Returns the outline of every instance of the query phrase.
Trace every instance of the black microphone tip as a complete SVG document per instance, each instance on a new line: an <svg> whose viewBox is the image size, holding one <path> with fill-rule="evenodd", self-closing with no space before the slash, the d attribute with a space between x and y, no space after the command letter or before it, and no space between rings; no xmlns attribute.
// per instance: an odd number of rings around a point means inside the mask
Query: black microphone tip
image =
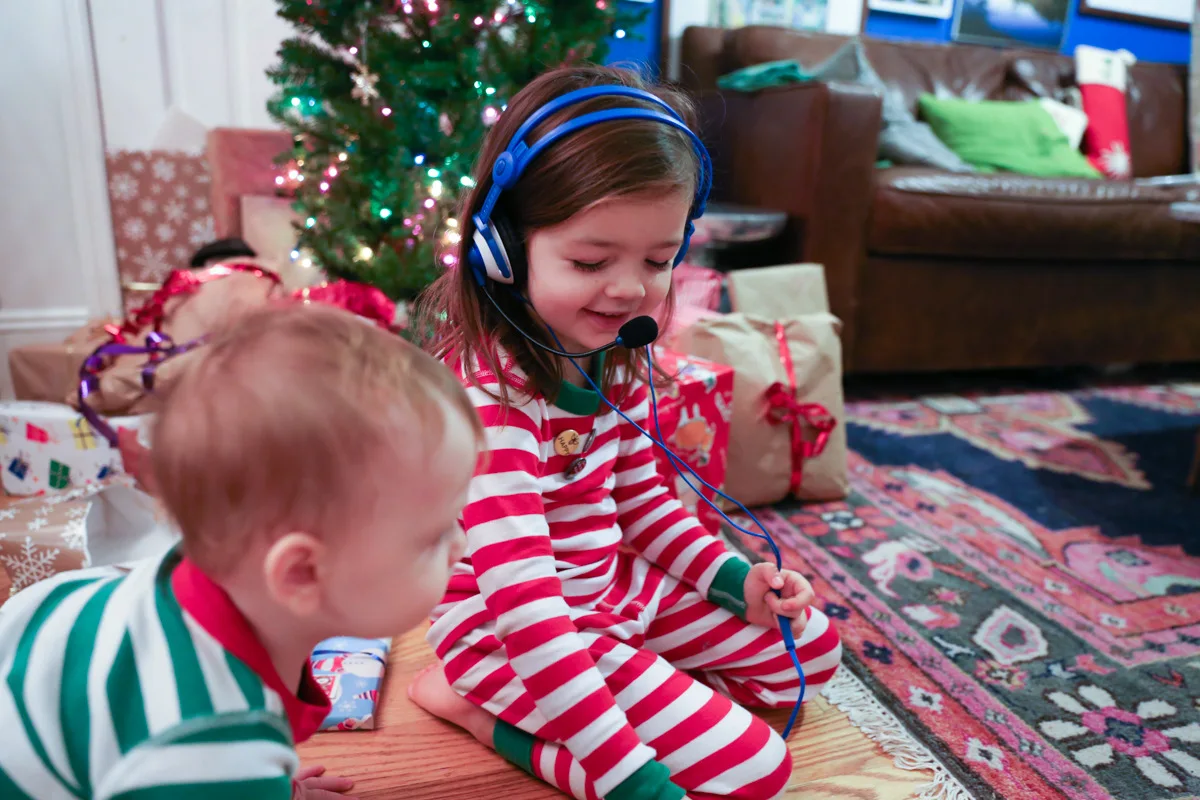
<svg viewBox="0 0 1200 800"><path fill-rule="evenodd" d="M618 332L617 341L621 346L631 349L636 349L644 347L655 341L659 333L657 321L649 316L639 316L631 319L622 325Z"/></svg>

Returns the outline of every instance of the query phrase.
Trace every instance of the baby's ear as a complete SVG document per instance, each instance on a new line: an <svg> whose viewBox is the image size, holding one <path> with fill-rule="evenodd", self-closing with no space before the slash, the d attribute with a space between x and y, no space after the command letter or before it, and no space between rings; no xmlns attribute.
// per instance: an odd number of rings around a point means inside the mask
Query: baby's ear
<svg viewBox="0 0 1200 800"><path fill-rule="evenodd" d="M325 552L323 542L311 535L300 531L283 535L270 545L263 560L263 580L268 593L272 600L298 618L306 618L314 616L320 612L322 601L319 567Z"/></svg>

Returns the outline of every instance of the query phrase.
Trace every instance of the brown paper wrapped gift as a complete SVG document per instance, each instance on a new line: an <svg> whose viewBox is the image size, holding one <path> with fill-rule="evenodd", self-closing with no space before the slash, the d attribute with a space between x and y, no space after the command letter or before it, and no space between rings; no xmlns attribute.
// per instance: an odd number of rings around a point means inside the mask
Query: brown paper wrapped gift
<svg viewBox="0 0 1200 800"><path fill-rule="evenodd" d="M11 584L10 592L14 594L34 583L59 573L88 566L84 548L86 536L85 522L92 496L109 483L103 483L62 493L45 495L8 503L0 508L0 565L7 574Z"/></svg>
<svg viewBox="0 0 1200 800"><path fill-rule="evenodd" d="M16 400L61 403L66 395L77 384L80 367L88 355L108 338L104 330L105 324L119 324L121 320L113 318L95 321L81 328L61 342L36 343L14 347L9 351L8 360Z"/></svg>
<svg viewBox="0 0 1200 800"><path fill-rule="evenodd" d="M283 295L277 277L249 262L246 267L257 268L260 272L234 271L226 276L204 282L193 292L170 296L162 305L163 315L162 330L176 345L183 345L222 328L247 311ZM158 391L165 391L174 377L192 355L193 351L165 360L154 372L155 393L147 393L143 388L142 371L147 359L146 355L125 355L116 357L99 373L99 388L89 396L89 405L103 415L136 415L156 411ZM67 391L66 401L78 407L78 375ZM217 265L204 270L190 271L195 275L212 274L236 265ZM130 344L141 344L148 328L126 338Z"/></svg>
<svg viewBox="0 0 1200 800"><path fill-rule="evenodd" d="M786 319L805 314L830 311L823 268L820 264L795 264L733 271L728 275L727 282L732 310L769 319Z"/></svg>
<svg viewBox="0 0 1200 800"><path fill-rule="evenodd" d="M825 311L777 321L736 313L698 321L681 335L686 353L734 367L735 375L726 492L750 507L781 501L793 491L797 499L816 501L843 499L848 492L846 439L841 374L840 321ZM768 392L772 389L793 399L796 407L820 406L834 423L821 454L805 459L794 445L792 423L772 421L769 414ZM785 358L780 358L783 345L787 348L795 376L794 391L790 390ZM816 431L799 432L810 439Z"/></svg>

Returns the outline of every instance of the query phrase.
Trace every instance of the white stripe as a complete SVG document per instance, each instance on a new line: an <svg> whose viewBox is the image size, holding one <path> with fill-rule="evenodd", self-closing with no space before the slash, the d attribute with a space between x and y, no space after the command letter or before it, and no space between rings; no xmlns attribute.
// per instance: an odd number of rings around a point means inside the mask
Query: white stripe
<svg viewBox="0 0 1200 800"><path fill-rule="evenodd" d="M558 596L549 596L528 602L509 611L504 612L497 617L495 623L496 634L502 641L510 634L542 621L557 617L569 617L569 609L564 600Z"/></svg>
<svg viewBox="0 0 1200 800"><path fill-rule="evenodd" d="M742 628L721 641L710 643L706 649L689 658L682 658L672 662L679 670L701 669L740 649L750 645L764 633L766 629L746 623ZM721 665L724 669L756 663L761 660L761 651L754 654L745 661ZM659 643L665 640L655 640L654 649L671 649ZM710 631L722 623L715 621L703 627ZM680 631L670 635L669 640L678 641ZM735 616L723 610L726 620ZM699 637L694 634L687 639L692 640ZM714 619L711 613L705 620ZM693 625L683 630L693 629Z"/></svg>
<svg viewBox="0 0 1200 800"><path fill-rule="evenodd" d="M287 718L285 706L281 696L275 691L264 685L264 706L267 711L285 719Z"/></svg>
<svg viewBox="0 0 1200 800"><path fill-rule="evenodd" d="M0 669L0 730L3 730L3 745L0 749L0 767L27 796L43 800L74 800L75 796L57 781L35 753L19 719L15 703L9 690L7 680L14 659L9 655ZM17 637L10 635L9 640Z"/></svg>
<svg viewBox="0 0 1200 800"><path fill-rule="evenodd" d="M728 561L739 557L735 553L727 552L714 559L707 569L704 571L696 582L695 586L697 591L701 597L707 597L713 583L722 566Z"/></svg>
<svg viewBox="0 0 1200 800"><path fill-rule="evenodd" d="M546 695L538 705L544 709L553 709L557 712L551 720L555 719L570 711L576 703L588 697L605 686L602 678L596 670L588 669L572 678ZM572 752L581 758L591 752L580 753L572 748Z"/></svg>
<svg viewBox="0 0 1200 800"><path fill-rule="evenodd" d="M707 535L698 538L680 552L670 565L665 567L669 573L678 575L684 573L686 569L701 551L715 540ZM689 515L685 521L689 527L699 527L699 523Z"/></svg>
<svg viewBox="0 0 1200 800"><path fill-rule="evenodd" d="M736 704L731 704L728 712L722 719L675 751L660 759L674 773L692 766L704 759L708 758L741 737L757 719ZM666 721L668 731L672 721L677 725L683 716L677 713L671 715L671 719ZM657 717L666 716L669 710L665 709Z"/></svg>
<svg viewBox="0 0 1200 800"><path fill-rule="evenodd" d="M100 800L135 790L162 786L257 780L295 774L299 759L291 748L276 742L251 740L228 743L200 743L157 747L145 746L131 751L111 773L108 781L94 793L95 799Z"/></svg>
<svg viewBox="0 0 1200 800"><path fill-rule="evenodd" d="M643 744L639 744L608 771L594 779L593 783L597 794L603 798L623 781L629 777L646 763L657 755L653 749Z"/></svg>
<svg viewBox="0 0 1200 800"><path fill-rule="evenodd" d="M724 772L704 782L693 790L698 793L728 794L739 788L747 786L772 774L788 758L786 742L776 733L772 731L763 747L752 756L732 766Z"/></svg>
<svg viewBox="0 0 1200 800"><path fill-rule="evenodd" d="M544 516L535 514L503 517L488 522L476 524L467 532L467 557L473 557L478 550L485 546L503 542L525 539L548 540L549 532ZM476 564L476 576L481 575Z"/></svg>
<svg viewBox="0 0 1200 800"><path fill-rule="evenodd" d="M643 552L644 557L656 564L665 550L673 544L675 540L699 526L696 518L685 514L674 523L660 532ZM682 508L678 501L669 499L658 507L656 517L661 518L673 513Z"/></svg>
<svg viewBox="0 0 1200 800"><path fill-rule="evenodd" d="M51 764L71 787L79 789L79 776L74 775L69 765L61 722L61 692L67 643L70 633L84 606L107 581L97 581L71 591L45 620L33 643L26 669L23 700L37 736L40 740Z"/></svg>
<svg viewBox="0 0 1200 800"><path fill-rule="evenodd" d="M655 693L671 678L675 670L670 664L660 657L656 657L655 661L651 666L619 692L615 694L615 700L621 708L628 709ZM629 651L620 646L605 654L596 664L605 676L610 676L629 659Z"/></svg>
<svg viewBox="0 0 1200 800"><path fill-rule="evenodd" d="M671 503L663 503L655 508L643 514L633 523L625 527L624 536L627 541L635 538L652 525L667 516L674 511ZM622 503L621 513L626 514L630 511ZM652 548L657 546L660 536L651 546ZM661 552L661 547L654 552Z"/></svg>
<svg viewBox="0 0 1200 800"><path fill-rule="evenodd" d="M593 549L618 545L621 541L621 532L618 526L614 524L604 524L603 520L612 518L597 515L597 527L568 537L559 537L552 540L553 548L556 555L563 555ZM550 525L560 524L551 520Z"/></svg>
<svg viewBox="0 0 1200 800"><path fill-rule="evenodd" d="M468 490L467 506L491 498L507 497L535 492L541 493L535 478L531 473L519 470L510 470L503 472L491 472L477 475L471 480Z"/></svg>
<svg viewBox="0 0 1200 800"><path fill-rule="evenodd" d="M153 736L177 724L181 718L175 672L155 603L155 593L152 589L140 593L130 608L129 623L129 632L143 698L149 735Z"/></svg>
<svg viewBox="0 0 1200 800"><path fill-rule="evenodd" d="M586 797L586 790L587 776L582 766L578 760L572 759L568 773L568 787L571 794L580 800Z"/></svg>
<svg viewBox="0 0 1200 800"><path fill-rule="evenodd" d="M584 756L593 752L607 741L611 736L624 728L628 723L624 713L620 707L613 705L607 709L580 731L562 743L574 754L580 754Z"/></svg>
<svg viewBox="0 0 1200 800"><path fill-rule="evenodd" d="M555 768L556 754L562 747L554 743L543 742L537 764L535 766L536 772L543 777L546 782L554 785L556 778Z"/></svg>
<svg viewBox="0 0 1200 800"><path fill-rule="evenodd" d="M535 674L548 666L557 662L562 655L584 650L581 640L576 632L572 631L560 635L512 658L511 664L515 672L519 675Z"/></svg>
<svg viewBox="0 0 1200 800"><path fill-rule="evenodd" d="M580 503L573 499L568 502L557 504L548 499L545 515L548 522L552 524L575 522L589 518L606 516L615 513L616 505L608 493L602 499L595 503Z"/></svg>
<svg viewBox="0 0 1200 800"><path fill-rule="evenodd" d="M713 696L713 691L702 683L692 680L687 688L671 702L637 727L637 732L642 741L651 741L677 728L686 719L702 708ZM720 721L715 723L718 727L726 724L728 715ZM708 750L709 755L715 751Z"/></svg>
<svg viewBox="0 0 1200 800"><path fill-rule="evenodd" d="M113 663L128 626L131 608L152 590L159 566L159 563L143 563L125 577L109 598L98 626L91 662L89 666L87 692L89 708L89 768L91 786L97 786L121 756L108 700L107 683Z"/></svg>
<svg viewBox="0 0 1200 800"><path fill-rule="evenodd" d="M182 616L193 642L193 647L211 699L215 713L248 711L250 707L229 665L224 647L210 634L199 625L185 610Z"/></svg>
<svg viewBox="0 0 1200 800"><path fill-rule="evenodd" d="M724 609L714 606L712 610L703 617L673 632L648 640L646 646L656 652L662 652L671 650L700 638L734 615Z"/></svg>

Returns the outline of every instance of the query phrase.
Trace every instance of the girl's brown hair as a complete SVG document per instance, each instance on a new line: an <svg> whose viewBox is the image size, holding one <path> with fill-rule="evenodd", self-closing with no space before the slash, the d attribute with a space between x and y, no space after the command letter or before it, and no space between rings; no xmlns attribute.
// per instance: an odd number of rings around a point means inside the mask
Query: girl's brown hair
<svg viewBox="0 0 1200 800"><path fill-rule="evenodd" d="M420 343L435 355L450 361L463 360L470 383L481 386L471 364L494 375L499 387L499 401L508 406L510 385L504 374L501 351L511 356L528 378L525 392L539 393L553 400L563 379L563 362L530 344L497 313L474 278L468 258L475 230L472 218L481 208L491 186L491 168L521 125L540 108L561 95L586 87L607 85L631 87L651 92L669 105L695 131L695 108L685 94L649 83L634 71L591 65L559 67L540 76L517 93L486 138L473 172L475 185L461 206L456 268L445 271L418 300L415 323ZM497 208L517 229L526 244L531 231L560 224L600 201L615 197L685 191L694 195L701 165L689 136L676 128L651 120L620 120L590 125L553 144L525 169L517 183L502 194ZM558 125L589 112L618 107L661 108L647 101L628 97L598 96L561 110L532 131L525 141L535 142ZM618 348L609 353L600 383L606 394L613 386L617 370L647 378L645 351ZM518 295L493 284L488 288L513 321L548 346L554 346ZM674 303L674 288L666 296L663 321L669 320Z"/></svg>

